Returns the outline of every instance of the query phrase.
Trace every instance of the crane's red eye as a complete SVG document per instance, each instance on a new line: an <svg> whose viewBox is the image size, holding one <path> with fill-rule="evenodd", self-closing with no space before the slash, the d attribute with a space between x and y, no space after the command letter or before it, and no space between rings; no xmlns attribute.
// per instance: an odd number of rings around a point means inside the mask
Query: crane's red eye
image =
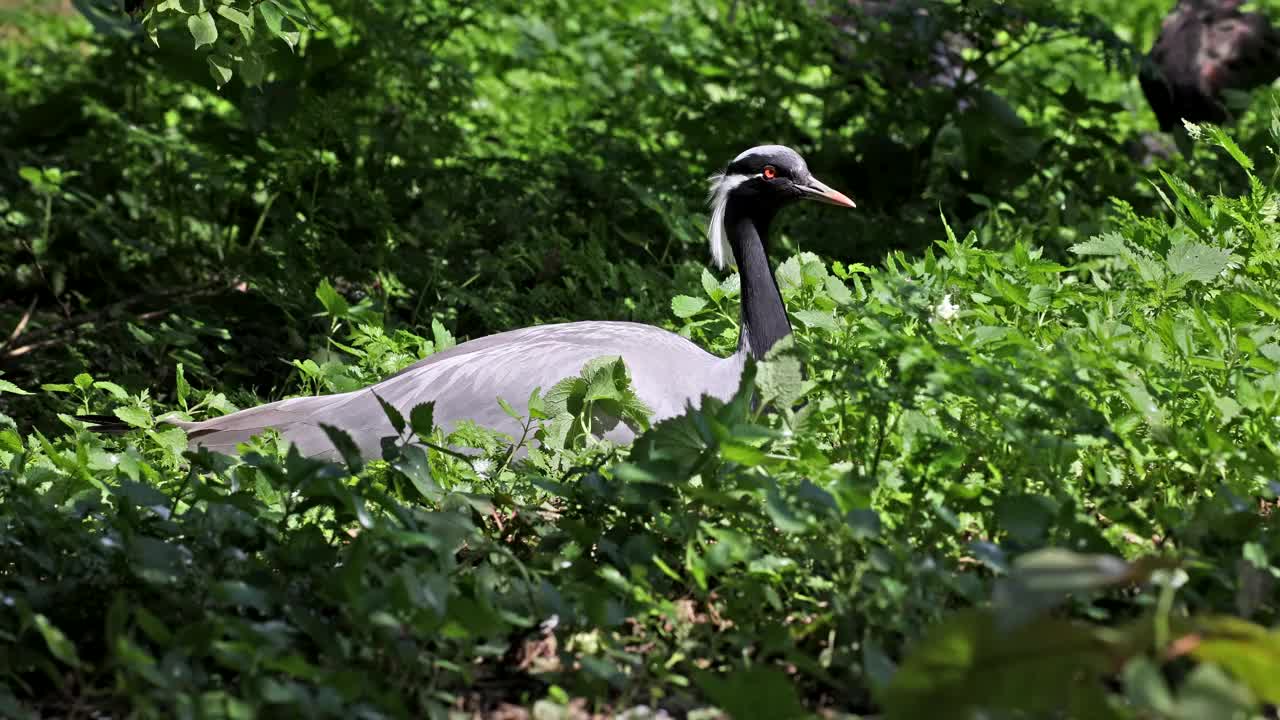
<svg viewBox="0 0 1280 720"><path fill-rule="evenodd" d="M763 168L762 173L763 177L767 179L774 179L777 175L777 171L772 165L768 165Z"/></svg>

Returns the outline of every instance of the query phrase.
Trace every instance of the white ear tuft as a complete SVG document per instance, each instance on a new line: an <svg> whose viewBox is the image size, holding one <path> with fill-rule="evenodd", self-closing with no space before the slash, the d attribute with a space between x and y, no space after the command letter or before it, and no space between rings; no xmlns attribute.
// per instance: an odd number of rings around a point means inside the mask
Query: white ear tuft
<svg viewBox="0 0 1280 720"><path fill-rule="evenodd" d="M710 188L708 201L711 208L711 217L708 229L708 234L713 263L718 268L724 268L733 255L729 245L724 225L726 210L730 192L751 177L743 174L728 175L719 173L710 178Z"/></svg>

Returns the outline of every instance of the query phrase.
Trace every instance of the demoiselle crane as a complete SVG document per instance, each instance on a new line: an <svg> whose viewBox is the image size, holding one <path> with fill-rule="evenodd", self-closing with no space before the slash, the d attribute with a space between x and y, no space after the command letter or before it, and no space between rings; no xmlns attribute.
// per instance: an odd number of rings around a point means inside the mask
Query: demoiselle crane
<svg viewBox="0 0 1280 720"><path fill-rule="evenodd" d="M479 338L436 353L371 386L342 394L285 399L199 422L171 421L187 431L191 446L234 455L237 445L272 427L304 455L334 459L340 455L320 424L335 426L350 435L365 458L380 457L381 437L396 435L377 397L381 398L407 417L414 406L434 400L434 423L448 431L463 419L518 437L522 427L501 408L496 398L503 397L517 412L526 413L528 398L536 386L545 391L562 379L576 375L590 359L621 355L637 395L654 413L654 421L678 415L705 394L727 400L737 391L746 356L760 358L792 329L766 253L770 225L779 209L804 198L852 208L855 202L814 178L800 154L781 145L762 145L741 153L711 179L709 236L714 262L722 268L731 255L741 276L741 328L737 352L726 358L716 357L681 336L653 326L631 322L589 321L534 326ZM636 431L623 422L605 423L598 434L616 442L630 442Z"/></svg>

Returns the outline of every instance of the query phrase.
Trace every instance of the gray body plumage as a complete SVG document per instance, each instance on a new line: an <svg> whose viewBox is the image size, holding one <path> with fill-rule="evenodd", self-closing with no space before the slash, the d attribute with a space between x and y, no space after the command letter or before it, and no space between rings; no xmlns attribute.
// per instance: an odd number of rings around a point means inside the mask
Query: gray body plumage
<svg viewBox="0 0 1280 720"><path fill-rule="evenodd" d="M737 390L747 355L760 359L775 342L790 332L790 324L766 255L768 227L778 209L803 198L853 208L853 201L815 179L798 153L781 145L762 145L743 152L712 178L710 238L715 263L723 267L731 253L741 275L742 323L738 351L727 359L714 356L674 333L644 324L598 321L536 326L476 339L435 354L370 387L344 394L287 399L201 422L173 422L188 432L191 445L233 455L237 445L272 427L306 456L335 459L339 453L320 424L334 426L350 435L365 458L380 457L382 438L395 434L378 397L407 417L414 406L434 401L434 423L448 433L464 419L518 438L523 428L498 405L499 396L523 415L534 387L545 392L564 378L575 377L594 358L621 356L629 372L634 392L653 412L654 422L681 414L705 395L727 401ZM592 431L620 443L633 440L633 429L615 419L602 418Z"/></svg>
<svg viewBox="0 0 1280 720"><path fill-rule="evenodd" d="M335 425L350 434L365 458L379 457L382 437L396 434L374 393L406 416L415 405L434 400L434 422L448 433L463 419L519 438L522 427L502 410L496 398L501 397L522 414L527 414L527 400L535 387L546 393L557 381L577 375L588 361L602 356L622 356L637 394L654 412L653 421L678 415L704 394L727 400L738 387L745 356L742 351L727 358L715 357L681 336L652 326L626 322L591 321L537 326L487 336L438 352L367 388L342 394L286 399L200 422L174 422L191 435L191 445L233 455L237 444L273 427L305 456L336 459L337 451L319 424ZM635 433L621 421L602 435L615 442L629 442Z"/></svg>

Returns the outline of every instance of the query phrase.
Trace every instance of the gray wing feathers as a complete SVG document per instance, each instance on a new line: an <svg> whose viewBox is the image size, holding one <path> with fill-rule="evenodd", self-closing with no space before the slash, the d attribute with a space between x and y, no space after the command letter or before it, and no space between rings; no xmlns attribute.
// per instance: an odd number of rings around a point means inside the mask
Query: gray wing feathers
<svg viewBox="0 0 1280 720"><path fill-rule="evenodd" d="M273 427L304 455L334 458L337 452L319 424L334 425L350 434L365 457L379 457L381 437L395 434L374 392L407 417L414 405L434 400L436 424L448 431L465 419L518 438L521 427L499 407L498 396L524 414L530 393L536 386L545 392L558 381L578 374L585 363L599 356L622 355L638 394L655 412L655 421L678 414L704 393L725 399L736 390L742 367L742 357L716 358L682 337L651 326L618 322L581 322L527 328L478 339L435 354L370 387L338 395L294 398L275 402L198 423L175 423L188 431L192 445L233 455L237 444ZM633 437L630 429L620 423L605 436L625 443Z"/></svg>

